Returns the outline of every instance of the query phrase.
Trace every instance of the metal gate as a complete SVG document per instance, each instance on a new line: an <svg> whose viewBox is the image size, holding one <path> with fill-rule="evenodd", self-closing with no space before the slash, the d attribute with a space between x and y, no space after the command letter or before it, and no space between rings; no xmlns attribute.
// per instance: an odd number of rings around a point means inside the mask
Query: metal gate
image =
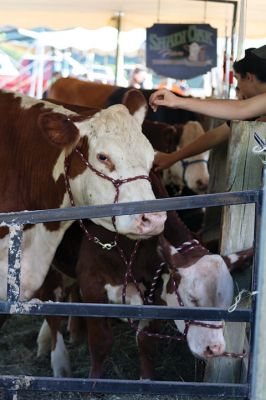
<svg viewBox="0 0 266 400"><path fill-rule="evenodd" d="M104 379L54 378L27 376L0 376L0 399L20 399L20 393L32 393L32 398L36 398L36 391L38 391L38 398L47 391L54 392L126 393L176 395L233 398L260 400L264 399L265 381L265 356L262 355L266 348L266 322L263 321L262 314L266 304L266 283L263 276L266 263L266 254L264 248L266 237L265 221L266 223L265 184L265 178L263 188L259 190L202 195L179 198L160 199L149 201L118 204L38 211L20 212L0 214L0 224L10 226L10 243L9 248L7 301L0 301L0 314L80 316L109 317L128 317L138 319L176 319L221 320L250 323L250 348L248 374L247 382L239 384L157 381L120 380ZM244 204L255 203L255 254L252 291L259 291L257 298L253 297L251 309L239 309L231 313L224 309L204 308L182 308L178 309L161 306L138 306L103 304L104 305L79 303L23 302L19 301L19 291L14 289L19 287L20 279L20 249L23 233L23 225L45 222L80 219L158 211Z"/></svg>

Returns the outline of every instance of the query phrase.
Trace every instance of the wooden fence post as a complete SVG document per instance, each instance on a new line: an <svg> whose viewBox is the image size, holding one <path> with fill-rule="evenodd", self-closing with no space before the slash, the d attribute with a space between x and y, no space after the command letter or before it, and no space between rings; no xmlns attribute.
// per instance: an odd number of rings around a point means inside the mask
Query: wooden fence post
<svg viewBox="0 0 266 400"><path fill-rule="evenodd" d="M262 163L258 156L252 152L253 147L257 144L254 139L254 132L259 133L262 137L266 137L266 124L261 122L233 121L231 128L231 137L229 142L227 160L226 164L223 169L226 173L225 191L239 191L259 188L261 184ZM254 238L254 216L255 208L253 204L246 204L234 206L225 206L223 210L221 240L221 254L229 254L252 246ZM209 360L206 365L204 381L209 382L237 383L246 379L245 363L240 359L222 357ZM243 352L246 335L246 323L226 323L225 338L227 345L227 351L239 353ZM246 289L250 289L248 283ZM217 181L220 176L216 176Z"/></svg>

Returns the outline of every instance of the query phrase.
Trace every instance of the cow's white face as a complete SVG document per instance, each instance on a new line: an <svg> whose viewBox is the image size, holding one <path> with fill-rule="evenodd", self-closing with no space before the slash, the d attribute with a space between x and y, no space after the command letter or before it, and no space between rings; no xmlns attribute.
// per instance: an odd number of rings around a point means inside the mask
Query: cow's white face
<svg viewBox="0 0 266 400"><path fill-rule="evenodd" d="M206 193L209 181L209 174L207 164L209 153L205 152L194 156L184 159L184 164L180 161L172 165L168 170L164 171L164 181L166 185L172 183L180 187L181 189L186 186L198 194ZM183 132L177 149L182 148L186 146L203 135L204 135L204 131L200 123L196 121L189 121L184 126Z"/></svg>
<svg viewBox="0 0 266 400"><path fill-rule="evenodd" d="M88 159L95 169L114 179L124 179L139 176L149 176L154 156L153 148L141 131L141 123L138 115L135 119L123 105L115 105L96 114L93 118L75 124L78 128L81 136L87 136L89 148L88 153ZM116 193L114 185L109 181L99 176L88 168L71 182L71 186L77 204L88 204L97 205L114 203ZM116 225L118 232L132 238L144 238L162 233L166 216L165 212L136 215L128 215L116 217ZM118 202L125 202L155 199L150 182L146 179L140 179L120 185ZM110 230L115 230L110 217L108 218L99 218L93 221Z"/></svg>
<svg viewBox="0 0 266 400"><path fill-rule="evenodd" d="M180 274L181 278L178 290L185 307L209 307L228 308L232 302L233 294L233 280L222 258L218 255L205 255L194 264L186 268L179 268L178 271ZM199 358L204 358L216 355L221 355L225 350L225 342L222 328L218 329L190 325L187 336L187 342L192 353ZM164 283L163 298L169 306L180 306L175 294L167 294L166 290L166 286L169 279L169 275L163 275ZM185 326L184 321L175 320L175 322L179 330L183 333ZM210 323L214 325L222 325L221 321L201 321L206 323Z"/></svg>

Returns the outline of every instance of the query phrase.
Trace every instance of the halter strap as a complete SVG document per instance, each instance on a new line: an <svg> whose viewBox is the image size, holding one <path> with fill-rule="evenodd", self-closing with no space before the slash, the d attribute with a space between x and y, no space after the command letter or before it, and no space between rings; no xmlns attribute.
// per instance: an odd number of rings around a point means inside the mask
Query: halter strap
<svg viewBox="0 0 266 400"><path fill-rule="evenodd" d="M81 151L77 148L76 147L75 151L80 157L81 159L89 169L102 178L111 182L115 188L116 192L116 194L114 199L114 203L118 202L119 193L119 189L122 184L134 181L140 179L145 179L149 181L150 182L151 181L148 175L139 175L132 177L121 179L115 179L109 176L98 170L86 159Z"/></svg>
<svg viewBox="0 0 266 400"><path fill-rule="evenodd" d="M138 175L134 177L131 177L123 179L115 179L109 176L98 170L87 160L82 152L77 148L69 155L69 156L65 158L64 164L64 168L65 174L64 173L65 183L69 196L71 205L75 207L75 203L72 191L71 192L69 177L70 160L74 152L76 152L85 165L98 176L106 180L110 181L113 185L115 189L116 193L114 199L114 204L118 202L119 194L119 189L122 184L134 181L139 179L143 179L151 181L148 175ZM112 216L112 222L116 232L117 230L115 220L115 216ZM85 229L82 227L83 231Z"/></svg>

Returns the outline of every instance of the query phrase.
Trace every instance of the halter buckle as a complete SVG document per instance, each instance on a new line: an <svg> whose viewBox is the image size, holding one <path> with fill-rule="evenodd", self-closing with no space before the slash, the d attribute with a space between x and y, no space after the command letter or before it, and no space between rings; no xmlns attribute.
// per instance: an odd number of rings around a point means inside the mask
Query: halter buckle
<svg viewBox="0 0 266 400"><path fill-rule="evenodd" d="M98 238L94 238L94 242L102 247L103 250L108 250L108 251L110 250L118 244L116 243L118 242L114 241L110 243L102 243Z"/></svg>

